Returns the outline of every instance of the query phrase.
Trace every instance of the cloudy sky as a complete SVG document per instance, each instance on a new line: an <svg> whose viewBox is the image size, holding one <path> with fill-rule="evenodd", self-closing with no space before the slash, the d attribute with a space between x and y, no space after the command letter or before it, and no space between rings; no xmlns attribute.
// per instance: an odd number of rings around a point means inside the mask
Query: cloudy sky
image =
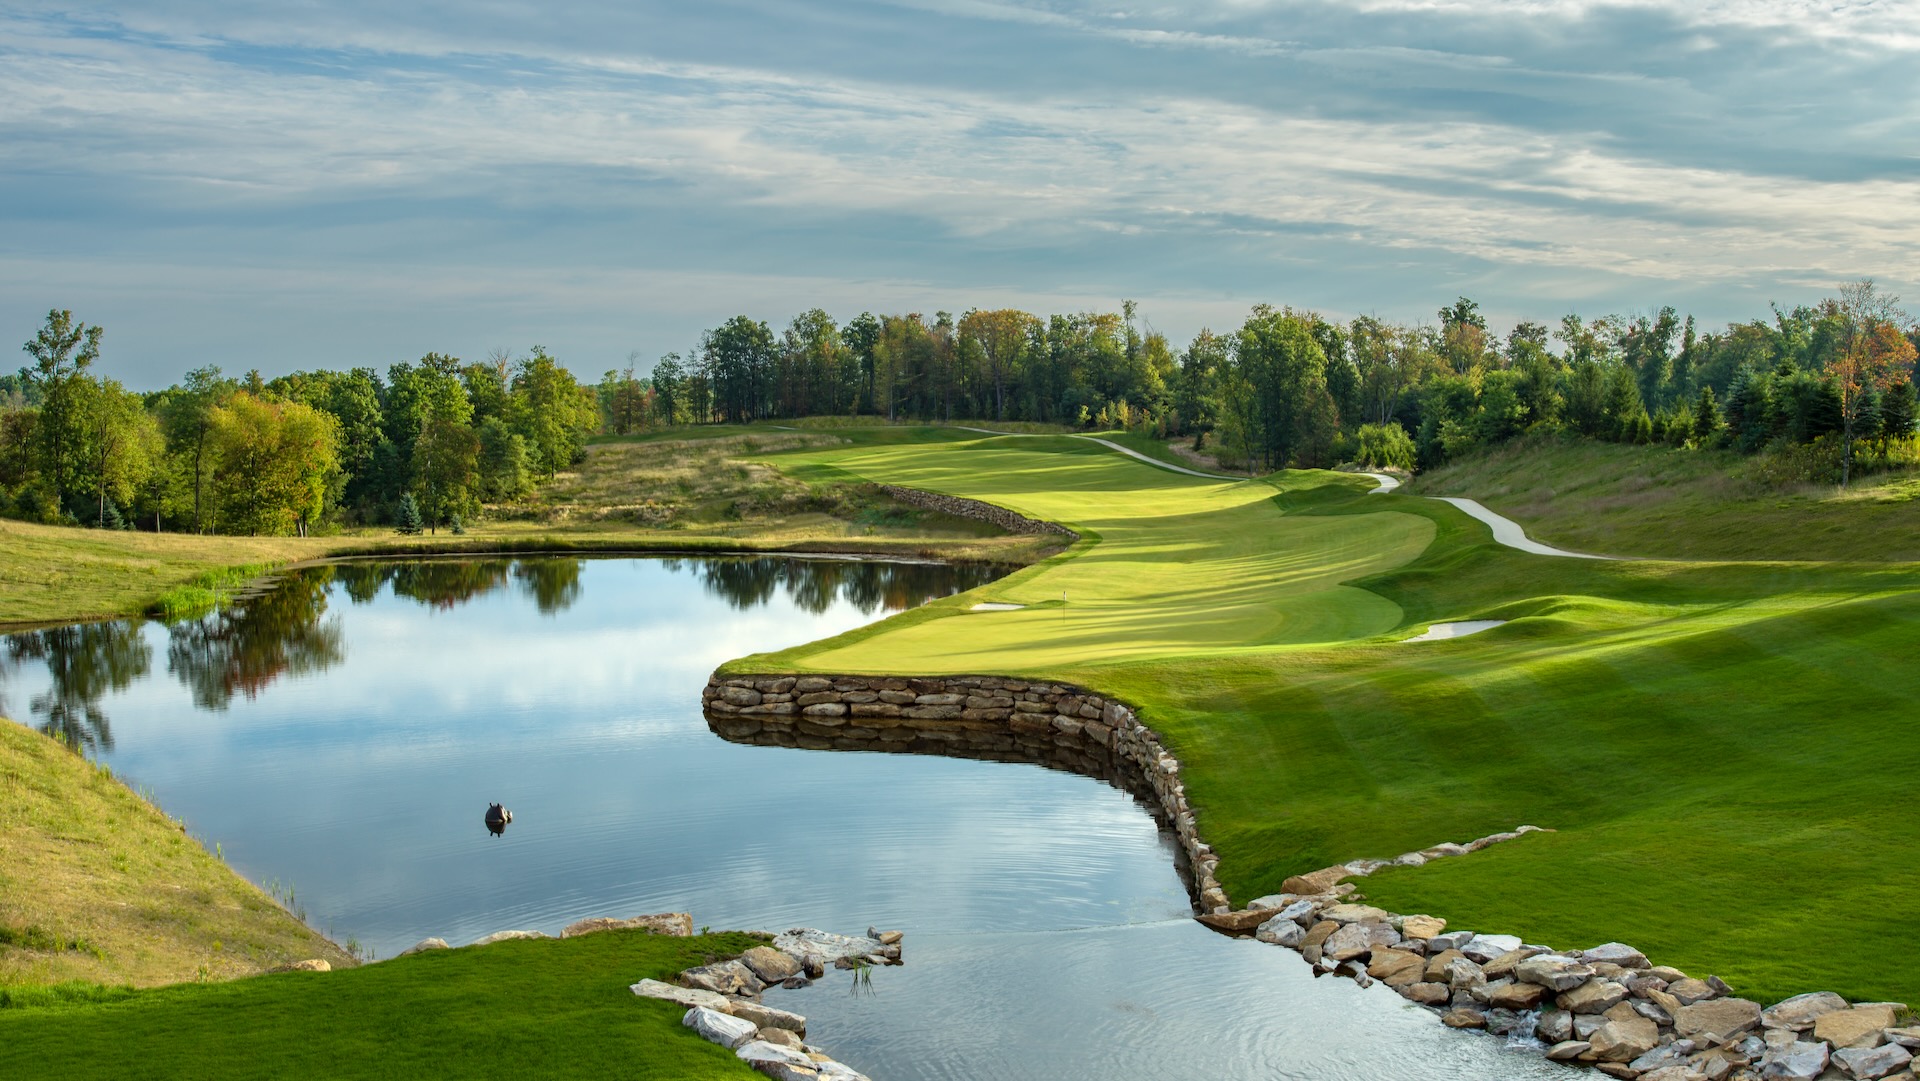
<svg viewBox="0 0 1920 1081"><path fill-rule="evenodd" d="M109 329L102 369L137 386L161 385L200 362L239 370L386 364L436 349L470 357L542 343L583 375L693 344L701 328L743 311L778 325L800 310L1110 309L1126 296L1174 339L1237 322L1256 301L1418 320L1462 293L1480 300L1495 322L1677 306L1714 325L1820 297L1842 279L1871 275L1913 300L1920 295L1920 3L1915 0L1702 0L1674 3L1567 0L1144 0L1136 7L1085 0L620 0L554 6L516 0L319 0L273 7L219 0L81 5L0 1L0 339L23 341L56 305Z"/></svg>

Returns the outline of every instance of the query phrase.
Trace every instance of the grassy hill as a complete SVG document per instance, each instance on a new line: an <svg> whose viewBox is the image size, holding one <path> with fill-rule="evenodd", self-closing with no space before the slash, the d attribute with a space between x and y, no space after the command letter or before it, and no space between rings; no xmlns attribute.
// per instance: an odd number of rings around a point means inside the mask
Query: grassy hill
<svg viewBox="0 0 1920 1081"><path fill-rule="evenodd" d="M1748 479L1755 462L1728 452L1700 452L1658 447L1635 447L1574 439L1522 440L1417 476L1408 487L1409 493L1470 497L1521 523L1533 538L1575 550L1628 556L1685 559L1920 560L1920 475L1900 474L1864 477L1845 490L1821 484L1783 489Z"/></svg>
<svg viewBox="0 0 1920 1081"><path fill-rule="evenodd" d="M41 734L0 719L0 929L0 987L74 981L141 986L246 975L292 961L317 957L345 967L356 962L228 868L176 824L100 768Z"/></svg>
<svg viewBox="0 0 1920 1081"><path fill-rule="evenodd" d="M828 641L736 662L735 670L1009 674L1071 680L1129 700L1178 752L1204 834L1222 854L1224 884L1241 900L1276 890L1287 875L1362 856L1383 856L1533 823L1559 830L1469 858L1374 876L1365 891L1400 911L1431 911L1469 929L1509 932L1568 948L1625 938L1669 964L1722 975L1743 992L1769 998L1820 988L1866 998L1915 1000L1920 984L1896 952L1877 948L1920 918L1920 866L1907 795L1920 758L1911 698L1920 687L1920 571L1904 565L1791 562L1604 562L1532 556L1493 544L1487 528L1433 499L1363 493L1370 482L1331 473L1287 473L1257 481L1215 482L1164 472L1074 439L978 439L792 451L769 459L799 476L846 475L985 499L1080 529L1082 545L984 588ZM1435 620L1510 619L1496 631L1444 643L1399 642ZM981 599L1029 604L1019 612L968 612ZM1599 549L1600 540L1542 532L1547 539ZM1773 533L1791 535L1789 506Z"/></svg>
<svg viewBox="0 0 1920 1081"><path fill-rule="evenodd" d="M740 933L677 938L634 932L612 932L562 940L515 941L407 956L344 972L275 974L222 983L190 984L39 1007L0 1009L0 1075L11 1079L326 1078L375 1080L425 1078L626 1078L638 1081L736 1081L759 1076L727 1050L705 1041L679 1023L684 1008L632 995L627 986L642 978L669 979L677 972L719 957L735 956L760 941Z"/></svg>

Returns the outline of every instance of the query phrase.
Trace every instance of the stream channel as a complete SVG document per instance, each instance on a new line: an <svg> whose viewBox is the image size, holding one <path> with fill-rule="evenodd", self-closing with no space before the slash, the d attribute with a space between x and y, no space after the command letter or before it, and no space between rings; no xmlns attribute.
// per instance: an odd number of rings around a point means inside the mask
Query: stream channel
<svg viewBox="0 0 1920 1081"><path fill-rule="evenodd" d="M847 972L767 999L810 1018L810 1039L878 1080L1049 1081L1298 1079L1302 1081L1565 1078L1566 1071L1484 1035L1451 1032L1383 987L1314 977L1293 951L1218 935L1193 922L1168 839L1129 795L1092 779L1025 764L732 745L709 732L698 691L720 662L824 637L992 579L987 568L782 558L540 558L351 563L293 573L271 591L189 624L107 623L54 628L0 638L0 713L73 740L168 811L248 878L282 894L334 939L387 958L429 935L460 944L505 928L557 931L580 917L690 910L697 926L774 930L805 926L858 934L870 925L905 930L905 967L879 969L859 994ZM481 821L492 800L513 810L514 822L496 839Z"/></svg>

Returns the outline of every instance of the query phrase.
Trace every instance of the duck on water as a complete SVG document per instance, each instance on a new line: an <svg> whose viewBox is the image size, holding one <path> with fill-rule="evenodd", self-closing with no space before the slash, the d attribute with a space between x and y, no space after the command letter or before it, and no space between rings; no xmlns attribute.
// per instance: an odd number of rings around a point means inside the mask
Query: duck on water
<svg viewBox="0 0 1920 1081"><path fill-rule="evenodd" d="M495 836L503 834L506 825L512 822L513 818L512 812L504 808L501 803L490 803L485 815L485 823L488 830Z"/></svg>

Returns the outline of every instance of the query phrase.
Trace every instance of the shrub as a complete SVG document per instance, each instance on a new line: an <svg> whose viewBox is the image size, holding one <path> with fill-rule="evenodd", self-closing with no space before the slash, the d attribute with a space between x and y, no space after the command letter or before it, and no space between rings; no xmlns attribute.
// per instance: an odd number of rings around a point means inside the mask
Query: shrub
<svg viewBox="0 0 1920 1081"><path fill-rule="evenodd" d="M1355 434L1356 445L1353 452L1353 461L1369 467L1412 470L1415 457L1415 449L1412 440L1404 428L1397 423L1362 425Z"/></svg>

